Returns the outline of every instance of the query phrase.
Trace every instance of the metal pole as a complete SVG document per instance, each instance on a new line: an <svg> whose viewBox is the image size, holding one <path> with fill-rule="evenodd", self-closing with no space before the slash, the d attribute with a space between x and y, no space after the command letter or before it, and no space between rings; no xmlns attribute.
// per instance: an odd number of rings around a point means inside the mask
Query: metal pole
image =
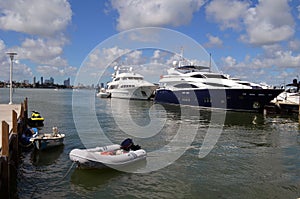
<svg viewBox="0 0 300 199"><path fill-rule="evenodd" d="M9 104L13 104L12 99L12 85L13 87L12 82L12 77L13 63L14 55L17 55L17 53L11 52L7 52L9 53L5 53L8 54L10 57L10 100Z"/></svg>

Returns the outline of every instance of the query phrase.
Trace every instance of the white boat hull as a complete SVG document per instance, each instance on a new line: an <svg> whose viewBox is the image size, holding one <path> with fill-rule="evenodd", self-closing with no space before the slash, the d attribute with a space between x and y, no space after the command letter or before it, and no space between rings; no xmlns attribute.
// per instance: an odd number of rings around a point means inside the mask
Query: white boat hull
<svg viewBox="0 0 300 199"><path fill-rule="evenodd" d="M271 101L273 103L278 104L276 103L280 104L300 105L298 104L300 104L300 93L294 93L282 92L281 94L276 97L276 98Z"/></svg>
<svg viewBox="0 0 300 199"><path fill-rule="evenodd" d="M131 99L147 100L152 96L156 88L156 86L141 86L139 87L119 89L115 89L110 91L112 99L113 98Z"/></svg>
<svg viewBox="0 0 300 199"><path fill-rule="evenodd" d="M31 142L33 142L34 147L39 150L42 150L58 146L62 145L65 137L65 134L58 134L55 136L54 136L51 134L43 134L39 135L30 139Z"/></svg>
<svg viewBox="0 0 300 199"><path fill-rule="evenodd" d="M96 94L97 97L104 98L109 98L110 97L110 93L106 92L100 92Z"/></svg>
<svg viewBox="0 0 300 199"><path fill-rule="evenodd" d="M120 149L120 145L116 144L115 145L111 145L103 147L98 147L90 149L74 149L70 152L69 156L72 161L76 162L79 167L82 168L95 168L99 169L108 168L121 169L129 165L131 165L138 162L138 161L145 160L146 158L146 151L142 149L141 149L134 151L130 151L127 153L125 153L117 155L103 155L103 152L107 152L114 151Z"/></svg>

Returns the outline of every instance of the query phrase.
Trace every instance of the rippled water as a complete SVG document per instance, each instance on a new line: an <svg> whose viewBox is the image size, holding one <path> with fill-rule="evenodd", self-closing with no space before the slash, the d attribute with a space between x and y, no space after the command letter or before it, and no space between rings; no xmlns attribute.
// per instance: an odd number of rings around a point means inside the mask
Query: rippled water
<svg viewBox="0 0 300 199"><path fill-rule="evenodd" d="M133 137L135 142L143 147L150 155L149 159L155 158L159 161L165 162L169 160L160 160L158 149L164 155L172 152L173 147L164 147L172 141L180 128L184 125L182 139L192 138L195 128L196 133L191 144L181 157L164 168L150 172L142 173L129 173L112 170L84 170L73 167L68 155L73 148L84 148L75 126L72 111L72 90L25 89L16 89L14 93L14 103L20 103L25 97L29 98L29 110L38 110L45 118L44 132L51 131L52 126L58 126L61 132L66 134L64 146L46 151L40 152L31 149L22 153L19 167L18 184L18 198L294 198L300 198L300 134L298 118L273 116L264 117L260 114L227 112L225 121L216 118L222 118L224 112L213 113L209 111L186 107L182 111L178 107L170 106L164 108L147 101L131 101L112 99L95 99L95 106L96 116L101 128L110 141L120 143L125 137ZM212 151L203 158L198 158L199 152L208 130L213 128L221 129L222 133ZM0 89L0 103L8 103L9 89ZM159 132L148 137L146 130L142 131L147 125ZM137 135L136 128L141 132L140 136L129 135L127 131L133 131L133 135ZM88 124L83 113L82 122ZM82 104L89 103L82 97ZM156 124L151 121L156 121L157 127L150 126ZM159 127L162 120L163 127ZM95 143L91 139L91 146Z"/></svg>

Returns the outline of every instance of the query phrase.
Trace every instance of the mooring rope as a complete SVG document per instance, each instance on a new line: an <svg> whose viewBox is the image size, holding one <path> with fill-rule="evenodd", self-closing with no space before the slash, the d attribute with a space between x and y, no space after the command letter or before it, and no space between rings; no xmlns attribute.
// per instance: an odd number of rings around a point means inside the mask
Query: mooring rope
<svg viewBox="0 0 300 199"><path fill-rule="evenodd" d="M77 163L75 162L74 161L66 173L60 181L60 182L64 180L65 178L66 177L67 177L74 165L75 164Z"/></svg>
<svg viewBox="0 0 300 199"><path fill-rule="evenodd" d="M57 181L58 182L54 184L56 184L62 182L69 174L71 170L76 162L73 162L71 166L69 168L66 173L61 179ZM33 197L38 188L35 184L34 186L35 186L34 192L33 190L33 193L32 193L30 198L34 198ZM53 185L51 186L55 186L57 185ZM28 182L27 179L26 181Z"/></svg>

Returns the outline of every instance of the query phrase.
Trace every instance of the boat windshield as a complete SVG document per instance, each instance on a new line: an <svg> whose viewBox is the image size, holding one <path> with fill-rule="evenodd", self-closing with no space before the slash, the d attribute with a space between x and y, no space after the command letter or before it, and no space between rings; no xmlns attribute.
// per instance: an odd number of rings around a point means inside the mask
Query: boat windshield
<svg viewBox="0 0 300 199"><path fill-rule="evenodd" d="M196 75L192 75L191 77L196 78L206 78L202 76L203 75L197 74Z"/></svg>
<svg viewBox="0 0 300 199"><path fill-rule="evenodd" d="M141 77L123 77L122 80L143 80L143 78Z"/></svg>
<svg viewBox="0 0 300 199"><path fill-rule="evenodd" d="M222 84L215 83L207 82L202 83L204 84L215 87L230 87L230 86Z"/></svg>
<svg viewBox="0 0 300 199"><path fill-rule="evenodd" d="M224 75L218 74L203 74L208 78L212 78L223 79L227 79Z"/></svg>
<svg viewBox="0 0 300 199"><path fill-rule="evenodd" d="M180 88L199 88L195 85L186 83L180 83L182 84L178 84L173 87Z"/></svg>

